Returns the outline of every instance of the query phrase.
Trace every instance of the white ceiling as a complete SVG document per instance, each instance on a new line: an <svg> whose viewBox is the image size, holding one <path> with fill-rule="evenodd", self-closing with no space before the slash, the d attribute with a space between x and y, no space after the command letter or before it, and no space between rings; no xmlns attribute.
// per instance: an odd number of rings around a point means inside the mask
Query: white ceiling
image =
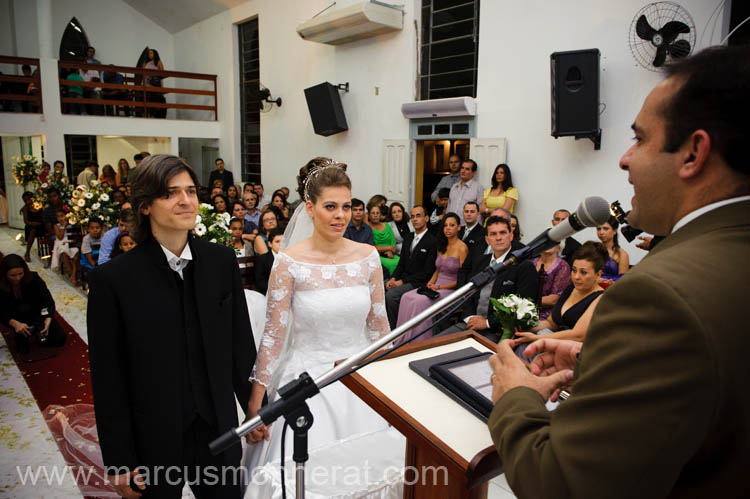
<svg viewBox="0 0 750 499"><path fill-rule="evenodd" d="M246 2L248 0L161 0L157 1L151 0L125 0L123 1L171 33L176 33L212 16Z"/></svg>

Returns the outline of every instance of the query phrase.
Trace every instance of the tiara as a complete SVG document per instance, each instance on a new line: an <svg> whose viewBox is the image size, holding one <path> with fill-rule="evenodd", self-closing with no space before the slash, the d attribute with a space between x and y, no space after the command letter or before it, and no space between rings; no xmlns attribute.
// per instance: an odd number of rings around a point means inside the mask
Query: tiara
<svg viewBox="0 0 750 499"><path fill-rule="evenodd" d="M330 158L326 158L321 164L313 167L306 177L303 183L304 187L304 200L306 201L310 199L308 191L308 185L310 181L321 173L326 168L338 166L340 163L337 162Z"/></svg>

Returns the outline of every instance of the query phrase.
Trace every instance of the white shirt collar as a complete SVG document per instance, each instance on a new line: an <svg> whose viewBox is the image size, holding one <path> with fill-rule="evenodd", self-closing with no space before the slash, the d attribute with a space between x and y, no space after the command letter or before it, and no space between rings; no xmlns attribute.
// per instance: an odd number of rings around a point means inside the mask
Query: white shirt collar
<svg viewBox="0 0 750 499"><path fill-rule="evenodd" d="M509 247L507 251L502 254L499 258L495 259L494 256L494 251L491 250L491 255L492 255L491 259L490 264L496 263L502 263L511 250L512 248L513 247Z"/></svg>
<svg viewBox="0 0 750 499"><path fill-rule="evenodd" d="M672 234L676 231L702 215L723 206L735 203L750 200L750 195L735 197L708 204L689 213L683 217L676 223L672 229Z"/></svg>
<svg viewBox="0 0 750 499"><path fill-rule="evenodd" d="M164 253L167 259L167 261L171 269L179 274L182 279L183 277L183 271L192 260L193 259L189 244L186 244L184 249L179 257L175 255L168 249L164 246L160 244L160 246Z"/></svg>
<svg viewBox="0 0 750 499"><path fill-rule="evenodd" d="M471 226L467 225L469 224L465 225L465 235L469 233L473 228L477 226L479 222L478 221L474 221L476 222L472 225Z"/></svg>

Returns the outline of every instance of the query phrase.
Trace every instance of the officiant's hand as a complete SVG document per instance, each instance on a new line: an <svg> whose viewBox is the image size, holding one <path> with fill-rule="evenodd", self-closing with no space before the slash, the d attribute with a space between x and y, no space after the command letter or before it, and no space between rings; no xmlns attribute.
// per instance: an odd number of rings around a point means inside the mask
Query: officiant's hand
<svg viewBox="0 0 750 499"><path fill-rule="evenodd" d="M571 340L542 339L533 343L526 348L524 355L529 357L538 354L531 363L530 368L532 373L538 376L549 376L564 370L574 370L578 355L581 351L582 343ZM551 395L550 400L553 402L557 401L560 390L558 389ZM572 379L570 383L560 388L570 391L572 384Z"/></svg>
<svg viewBox="0 0 750 499"><path fill-rule="evenodd" d="M543 377L537 376L528 371L522 360L515 355L512 340L505 340L498 343L497 353L490 357L489 361L493 371L491 381L493 386L492 399L495 403L510 389L520 386L525 386L536 390L546 401L562 387L568 385L573 376L573 371L569 369L562 370L548 376Z"/></svg>

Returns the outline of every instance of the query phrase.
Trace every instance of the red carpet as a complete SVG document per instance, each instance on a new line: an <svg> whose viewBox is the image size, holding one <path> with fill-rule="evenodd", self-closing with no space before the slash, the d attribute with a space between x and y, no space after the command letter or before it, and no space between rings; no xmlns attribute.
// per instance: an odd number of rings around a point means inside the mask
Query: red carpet
<svg viewBox="0 0 750 499"><path fill-rule="evenodd" d="M0 327L9 349L33 395L50 429L67 464L74 469L93 470L90 475L86 473L78 475L78 485L85 497L115 497L114 489L103 482L103 465L96 432L87 345L66 321L56 312L55 318L67 336L66 344L57 350L57 356L32 362L25 362L16 350L12 330ZM41 348L34 343L32 350Z"/></svg>

